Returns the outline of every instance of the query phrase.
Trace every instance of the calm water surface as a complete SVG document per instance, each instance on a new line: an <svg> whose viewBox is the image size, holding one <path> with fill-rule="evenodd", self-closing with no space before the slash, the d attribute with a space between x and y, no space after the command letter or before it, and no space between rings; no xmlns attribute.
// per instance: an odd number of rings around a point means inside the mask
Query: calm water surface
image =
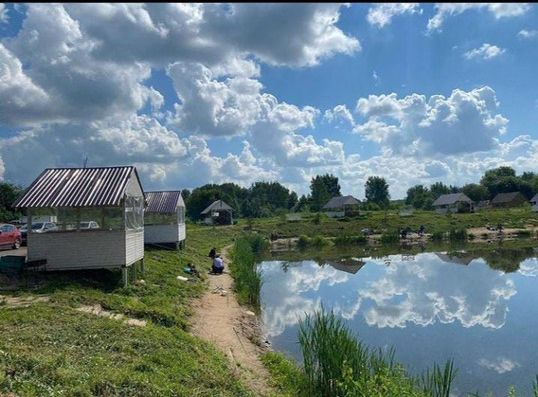
<svg viewBox="0 0 538 397"><path fill-rule="evenodd" d="M510 385L515 385L522 395L529 395L532 382L538 372L538 256L535 249L527 259L517 259L516 264L508 265L510 272L494 269L506 262L494 255L488 256L491 268L486 260L466 254L451 255L440 253L424 253L412 256L394 255L381 258L350 258L338 261L264 261L259 266L263 273L262 302L262 316L266 336L274 348L300 361L301 357L297 336L299 319L323 305L327 309L333 309L367 345L386 348L393 346L396 351L396 358L414 373L422 372L434 362L443 363L452 357L459 372L454 385L456 395L462 395L466 392L489 391L504 395Z"/></svg>

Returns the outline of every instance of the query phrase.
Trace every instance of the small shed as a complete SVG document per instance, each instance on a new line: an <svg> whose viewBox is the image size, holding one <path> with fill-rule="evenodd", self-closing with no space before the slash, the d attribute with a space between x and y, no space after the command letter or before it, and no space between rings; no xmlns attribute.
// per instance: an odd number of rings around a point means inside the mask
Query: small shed
<svg viewBox="0 0 538 397"><path fill-rule="evenodd" d="M27 241L27 261L44 263L45 270L73 270L77 269L120 268L125 269L144 258L144 215L145 197L135 166L119 166L117 167L71 168L46 168L14 203L13 208L26 210L28 230ZM57 216L56 228L45 233L32 232L32 217L43 214ZM93 221L97 228L85 228L80 225Z"/></svg>
<svg viewBox="0 0 538 397"><path fill-rule="evenodd" d="M205 223L208 224L218 224L222 225L227 224L233 224L233 208L226 203L222 200L217 200L211 204L205 209L201 213Z"/></svg>
<svg viewBox="0 0 538 397"><path fill-rule="evenodd" d="M186 237L185 218L185 205L180 191L153 191L149 192L145 192L146 196L147 204L144 217L144 238L145 244L172 244L176 246L183 246Z"/></svg>
<svg viewBox="0 0 538 397"><path fill-rule="evenodd" d="M435 209L436 213L454 213L460 211L473 211L474 207L474 203L468 196L463 193L453 193L451 194L444 194L438 197L432 204Z"/></svg>
<svg viewBox="0 0 538 397"><path fill-rule="evenodd" d="M346 196L337 196L330 199L322 208L326 213L327 216L332 217L342 217L354 214L354 213L359 214L359 209L360 201L352 196L348 195Z"/></svg>
<svg viewBox="0 0 538 397"><path fill-rule="evenodd" d="M530 202L532 206L532 210L536 212L538 212L538 194L536 194L530 201Z"/></svg>
<svg viewBox="0 0 538 397"><path fill-rule="evenodd" d="M498 193L491 201L492 207L497 208L504 208L515 207L520 206L527 202L527 198L519 192L510 192L508 193Z"/></svg>

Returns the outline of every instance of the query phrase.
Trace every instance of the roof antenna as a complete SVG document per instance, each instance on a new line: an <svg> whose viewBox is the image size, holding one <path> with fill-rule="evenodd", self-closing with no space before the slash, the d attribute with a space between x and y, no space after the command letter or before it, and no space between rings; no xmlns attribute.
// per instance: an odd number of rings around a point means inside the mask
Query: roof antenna
<svg viewBox="0 0 538 397"><path fill-rule="evenodd" d="M89 156L85 156L83 163L83 168L86 168L87 167L88 157Z"/></svg>

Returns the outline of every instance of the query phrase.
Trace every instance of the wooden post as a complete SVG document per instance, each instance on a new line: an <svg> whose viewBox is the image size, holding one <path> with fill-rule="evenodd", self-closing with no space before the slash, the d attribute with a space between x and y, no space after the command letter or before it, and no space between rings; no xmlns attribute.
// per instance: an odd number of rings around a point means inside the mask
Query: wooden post
<svg viewBox="0 0 538 397"><path fill-rule="evenodd" d="M135 263L132 265L133 269L133 282L136 282L137 278L137 267L138 263Z"/></svg>
<svg viewBox="0 0 538 397"><path fill-rule="evenodd" d="M128 268L125 266L121 268L122 273L123 285L125 287L129 286L128 285Z"/></svg>
<svg viewBox="0 0 538 397"><path fill-rule="evenodd" d="M141 261L141 273L144 274L145 272L145 265L144 258L142 258Z"/></svg>

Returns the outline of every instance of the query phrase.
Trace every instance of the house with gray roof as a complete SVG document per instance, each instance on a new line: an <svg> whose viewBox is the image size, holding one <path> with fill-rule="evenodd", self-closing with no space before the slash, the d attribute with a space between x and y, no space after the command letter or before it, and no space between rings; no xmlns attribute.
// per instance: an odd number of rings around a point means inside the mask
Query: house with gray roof
<svg viewBox="0 0 538 397"><path fill-rule="evenodd" d="M142 186L135 167L131 166L113 167L63 168L49 168L44 170L22 194L13 205L14 209L25 210L27 217L27 261L42 264L45 270L111 269L122 268L124 275L124 283L127 279L127 268L144 259L144 219L145 197ZM56 216L57 222L47 230L37 229L32 219L44 214Z"/></svg>
<svg viewBox="0 0 538 397"><path fill-rule="evenodd" d="M349 215L353 213L358 213L359 209L360 201L352 196L348 195L346 196L337 196L330 199L322 208L329 217L343 217Z"/></svg>
<svg viewBox="0 0 538 397"><path fill-rule="evenodd" d="M460 211L473 211L473 207L474 203L468 196L463 193L453 193L451 194L444 194L438 197L432 204L435 209L436 213L447 213L449 212L454 213Z"/></svg>
<svg viewBox="0 0 538 397"><path fill-rule="evenodd" d="M222 200L216 200L201 212L201 214L206 224L233 224L233 208Z"/></svg>
<svg viewBox="0 0 538 397"><path fill-rule="evenodd" d="M502 208L517 207L522 205L527 202L527 198L523 194L519 192L510 192L508 193L500 193L495 196L491 201L491 206L495 208Z"/></svg>
<svg viewBox="0 0 538 397"><path fill-rule="evenodd" d="M145 210L144 223L144 238L145 244L172 245L177 248L183 246L186 236L185 217L186 207L180 191L158 191L146 192L147 206Z"/></svg>

